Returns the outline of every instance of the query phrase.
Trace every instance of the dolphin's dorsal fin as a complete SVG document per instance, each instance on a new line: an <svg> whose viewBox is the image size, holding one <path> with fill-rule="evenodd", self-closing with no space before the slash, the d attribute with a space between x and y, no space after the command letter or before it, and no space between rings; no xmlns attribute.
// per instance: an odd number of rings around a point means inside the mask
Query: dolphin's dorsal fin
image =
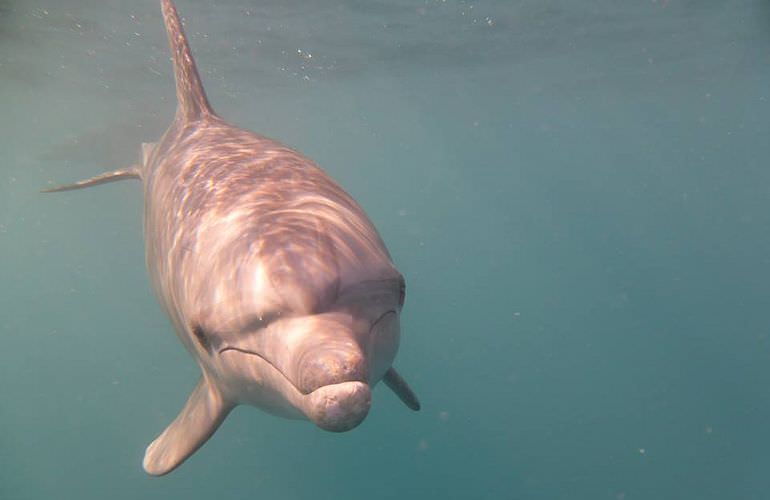
<svg viewBox="0 0 770 500"><path fill-rule="evenodd" d="M147 448L143 462L143 467L147 473L157 476L167 474L178 466L206 442L216 430L234 406L230 403L224 400L219 390L204 375L189 397L185 406L173 422Z"/></svg>
<svg viewBox="0 0 770 500"><path fill-rule="evenodd" d="M208 101L194 60L177 11L171 0L161 0L162 10L172 56L176 85L177 101L178 99L176 118L184 122L188 122L215 115Z"/></svg>
<svg viewBox="0 0 770 500"><path fill-rule="evenodd" d="M419 411L421 406L417 397L407 383L398 373L393 367L388 369L383 378L384 383L392 390L407 407L415 411Z"/></svg>

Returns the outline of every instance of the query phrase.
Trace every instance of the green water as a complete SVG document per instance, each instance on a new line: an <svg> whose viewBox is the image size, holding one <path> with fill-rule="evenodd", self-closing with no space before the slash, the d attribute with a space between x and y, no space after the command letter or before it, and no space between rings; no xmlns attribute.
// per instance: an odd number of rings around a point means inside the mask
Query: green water
<svg viewBox="0 0 770 500"><path fill-rule="evenodd" d="M0 499L417 499L770 499L770 355L768 285L770 274L770 8L765 1L658 0L637 2L546 0L506 1L320 1L178 0L210 99L220 114L237 124L283 141L315 159L360 201L381 232L408 285L397 367L422 399L423 411L412 414L385 387L377 387L368 420L349 434L328 434L308 423L281 420L244 406L236 409L209 443L169 477L149 478L140 467L144 448L177 413L199 374L153 297L144 268L140 186L132 181L58 195L39 195L38 189L128 165L139 159L139 143L155 140L174 115L173 85L160 12L154 0L1 0L0 9Z"/></svg>

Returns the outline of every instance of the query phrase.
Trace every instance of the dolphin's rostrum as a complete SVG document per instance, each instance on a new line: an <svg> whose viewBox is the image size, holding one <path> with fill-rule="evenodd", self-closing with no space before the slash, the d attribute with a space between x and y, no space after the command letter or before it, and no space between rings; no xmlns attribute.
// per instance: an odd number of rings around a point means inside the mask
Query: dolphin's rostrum
<svg viewBox="0 0 770 500"><path fill-rule="evenodd" d="M394 266L380 237L360 206L313 162L280 143L225 123L209 105L178 15L171 0L160 1L173 58L178 104L175 120L157 143L143 145L142 163L47 192L74 189L130 178L143 181L146 261L153 285L181 340L200 365L203 375L178 417L148 446L143 464L148 473L161 476L177 467L209 438L236 404L250 404L286 418L307 418L323 429L340 432L355 428L369 412L372 388L381 378L412 410L420 409L416 396L392 367L400 337L399 318L405 295L404 279Z"/></svg>

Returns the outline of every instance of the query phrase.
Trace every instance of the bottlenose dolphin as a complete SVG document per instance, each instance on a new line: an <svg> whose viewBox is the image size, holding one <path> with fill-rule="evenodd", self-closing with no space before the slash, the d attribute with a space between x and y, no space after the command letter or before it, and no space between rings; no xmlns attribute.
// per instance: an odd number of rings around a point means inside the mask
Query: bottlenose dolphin
<svg viewBox="0 0 770 500"><path fill-rule="evenodd" d="M281 417L309 419L322 429L339 432L358 426L369 412L372 387L382 379L410 409L419 410L419 401L392 366L400 338L399 318L405 298L405 281L391 260L383 241L359 204L308 158L276 141L230 125L214 112L206 97L178 14L171 0L160 1L172 55L178 103L174 121L157 143L142 145L142 163L75 183L46 190L50 192L77 189L124 179L139 179L143 184L146 263L156 294L170 317L179 338L198 363L203 375L180 414L147 448L142 466L150 475L163 475L173 470L205 443L236 405L249 404Z"/></svg>

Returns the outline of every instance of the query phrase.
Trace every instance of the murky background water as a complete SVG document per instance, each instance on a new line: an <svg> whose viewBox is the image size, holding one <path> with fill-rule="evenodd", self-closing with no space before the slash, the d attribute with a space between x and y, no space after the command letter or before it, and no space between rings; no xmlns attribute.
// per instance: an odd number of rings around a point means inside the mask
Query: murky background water
<svg viewBox="0 0 770 500"><path fill-rule="evenodd" d="M478 498L501 499L770 499L770 358L768 280L770 269L770 8L765 1L658 0L637 2L545 0L509 1L300 1L178 0L210 99L217 111L234 123L281 140L315 159L358 199L378 226L409 286L398 367L422 399L423 412L411 413L384 387L377 387L370 417L354 432L338 435L240 406L206 446L169 477L149 479L139 466L146 445L177 414L199 374L152 296L144 268L139 184L127 182L59 195L39 195L39 188L129 165L139 157L139 143L155 140L174 115L173 86L161 16L155 0L1 0L0 13L0 499Z"/></svg>

